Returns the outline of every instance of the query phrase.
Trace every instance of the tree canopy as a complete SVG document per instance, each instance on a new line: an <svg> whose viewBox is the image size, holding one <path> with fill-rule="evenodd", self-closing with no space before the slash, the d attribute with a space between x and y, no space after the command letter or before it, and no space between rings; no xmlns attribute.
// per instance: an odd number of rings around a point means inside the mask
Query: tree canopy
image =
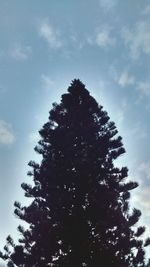
<svg viewBox="0 0 150 267"><path fill-rule="evenodd" d="M7 237L7 244L4 248L5 252L1 253L1 257L9 262L9 266L28 267L44 267L48 266L61 267L79 267L83 266L92 267L97 267L101 266L106 267L145 267L145 254L144 247L150 244L150 239L144 240L141 237L145 230L144 226L135 227L142 213L137 209L133 208L132 212L129 211L129 207L130 191L136 188L138 184L132 181L125 181L128 175L128 171L127 167L116 167L115 160L125 153L121 137L118 134L115 124L110 119L108 115L90 94L83 83L80 80L74 79L68 89L68 92L62 95L60 104L55 103L49 113L49 117L48 121L39 132L41 138L38 144L35 148L36 152L42 155L42 160L40 164L30 161L29 166L33 169L27 174L33 178L33 185L25 183L21 185L27 198L31 198L31 204L27 206L22 206L19 202L15 202L15 214L22 220L28 223L28 229L25 229L21 226L17 227L21 235L16 245L10 236Z"/></svg>

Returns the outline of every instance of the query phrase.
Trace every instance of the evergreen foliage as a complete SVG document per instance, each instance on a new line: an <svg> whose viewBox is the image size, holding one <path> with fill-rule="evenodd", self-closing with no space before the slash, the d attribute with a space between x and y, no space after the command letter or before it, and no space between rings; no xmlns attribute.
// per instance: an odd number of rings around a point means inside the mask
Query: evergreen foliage
<svg viewBox="0 0 150 267"><path fill-rule="evenodd" d="M40 165L32 161L28 164L33 170L27 174L33 177L34 187L23 182L22 187L25 192L25 196L33 200L29 206L22 206L19 202L15 202L15 214L22 220L29 224L28 230L20 226L18 227L21 237L18 244L14 244L12 238L8 236L5 248L5 253L1 253L1 257L9 262L9 266L28 267L44 267L48 266L61 267L79 267L83 266L92 267L145 267L144 258L144 247L150 244L150 240L143 241L140 236L145 232L145 227L134 227L140 218L141 212L135 208L131 214L129 208L130 191L139 185L135 182L126 182L128 171L126 167L119 168L114 165L115 160L125 152L122 142L122 138L118 134L115 124L109 120L108 115L90 94L81 81L74 79L68 89L68 93L62 95L60 104L54 103L47 122L40 131L41 140L35 150L43 156Z"/></svg>

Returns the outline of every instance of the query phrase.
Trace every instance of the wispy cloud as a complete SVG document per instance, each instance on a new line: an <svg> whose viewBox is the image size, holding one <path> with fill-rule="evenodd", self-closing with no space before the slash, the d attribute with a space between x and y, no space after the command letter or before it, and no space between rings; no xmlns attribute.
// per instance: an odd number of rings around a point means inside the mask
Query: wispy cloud
<svg viewBox="0 0 150 267"><path fill-rule="evenodd" d="M143 162L139 165L138 170L144 174L144 178L150 179L150 161L145 161L147 162Z"/></svg>
<svg viewBox="0 0 150 267"><path fill-rule="evenodd" d="M49 89L53 86L51 85L54 85L54 82L49 75L43 74L42 73L41 78L43 88L48 89L46 90L51 90Z"/></svg>
<svg viewBox="0 0 150 267"><path fill-rule="evenodd" d="M143 211L143 215L145 215L145 217L147 220L149 226L150 214L150 186L147 186L143 184L144 185L140 185L140 188L139 188L137 193L135 195L135 191L134 194L133 193L132 198L133 206L138 207ZM148 226L149 230L150 232L150 229ZM147 229L147 226L146 227Z"/></svg>
<svg viewBox="0 0 150 267"><path fill-rule="evenodd" d="M150 54L150 23L147 21L141 21L137 23L136 24L134 28L130 30L129 28L125 27L122 30L122 36L125 42L125 43L129 48L131 57L134 59L138 59L141 54L141 53L146 54Z"/></svg>
<svg viewBox="0 0 150 267"><path fill-rule="evenodd" d="M86 40L88 44L94 46L92 45L96 45L101 48L104 49L114 46L116 42L116 38L113 35L111 27L108 25L103 25L102 27L98 28L95 30L95 34L89 35Z"/></svg>
<svg viewBox="0 0 150 267"><path fill-rule="evenodd" d="M142 13L144 15L150 15L150 4L149 4L145 6Z"/></svg>
<svg viewBox="0 0 150 267"><path fill-rule="evenodd" d="M128 68L123 70L120 74L118 70L112 65L109 71L112 78L119 86L123 88L125 87L132 86L133 90L136 90L137 100L135 103L137 104L145 97L150 97L150 80L148 79L141 81L137 79L138 78L129 72ZM147 109L149 109L149 105L148 104Z"/></svg>
<svg viewBox="0 0 150 267"><path fill-rule="evenodd" d="M135 78L130 72L127 67L126 69L124 69L121 73L118 69L117 70L113 64L111 67L110 65L109 71L110 75L117 84L122 87L126 87L132 85L134 85L136 83L136 79Z"/></svg>
<svg viewBox="0 0 150 267"><path fill-rule="evenodd" d="M14 58L16 60L20 61L24 61L28 59L32 52L32 50L30 46L23 45L19 43L15 43L10 51L10 53L13 59Z"/></svg>
<svg viewBox="0 0 150 267"><path fill-rule="evenodd" d="M111 34L111 30L109 28L105 28L97 32L96 36L96 40L95 40L97 45L102 48L103 48L114 45L116 40L115 39Z"/></svg>
<svg viewBox="0 0 150 267"><path fill-rule="evenodd" d="M62 40L60 40L60 36L58 31L51 25L50 24L48 20L49 19L45 19L40 25L39 29L39 33L40 37L41 37L48 43L49 47L53 49L57 49L63 46Z"/></svg>
<svg viewBox="0 0 150 267"><path fill-rule="evenodd" d="M129 74L128 71L124 70L120 75L118 78L117 83L118 81L118 83L121 87L125 87L130 85L134 85L135 83L135 77L134 76Z"/></svg>
<svg viewBox="0 0 150 267"><path fill-rule="evenodd" d="M104 11L108 11L113 9L116 5L118 1L116 0L99 0L100 6L101 7L102 7Z"/></svg>
<svg viewBox="0 0 150 267"><path fill-rule="evenodd" d="M140 92L142 97L143 96L150 96L150 82L149 81L143 81L145 82L140 82L137 84L137 88Z"/></svg>
<svg viewBox="0 0 150 267"><path fill-rule="evenodd" d="M9 124L3 120L0 120L0 144L6 145L13 144L15 140L15 137L13 133L11 124Z"/></svg>

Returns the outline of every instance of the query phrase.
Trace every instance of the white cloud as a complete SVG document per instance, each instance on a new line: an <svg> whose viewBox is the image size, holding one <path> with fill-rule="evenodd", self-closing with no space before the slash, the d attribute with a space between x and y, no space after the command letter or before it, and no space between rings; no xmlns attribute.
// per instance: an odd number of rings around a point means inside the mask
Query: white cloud
<svg viewBox="0 0 150 267"><path fill-rule="evenodd" d="M113 9L116 5L118 1L116 0L99 0L100 6L105 10L103 11L108 11Z"/></svg>
<svg viewBox="0 0 150 267"><path fill-rule="evenodd" d="M39 30L39 34L41 38L42 37L48 44L50 48L57 49L61 47L62 47L62 44L63 46L61 39L60 41L59 33L51 26L53 25L50 25L47 19L45 20L41 23Z"/></svg>
<svg viewBox="0 0 150 267"><path fill-rule="evenodd" d="M52 89L51 88L54 84L54 82L51 78L51 77L45 74L42 74L41 76L41 80L43 85L43 89L44 88L48 90Z"/></svg>
<svg viewBox="0 0 150 267"><path fill-rule="evenodd" d="M146 96L150 96L150 82L148 81L144 81L146 82L140 82L137 84L137 88L141 93L141 94Z"/></svg>
<svg viewBox="0 0 150 267"><path fill-rule="evenodd" d="M140 219L140 224L142 224L146 226L146 231L144 235L145 238L150 235L150 201L150 186L149 186L145 184L141 185L140 183L139 189L138 187L137 192L133 192L131 196L131 199L133 207L135 207L141 210L142 211L142 215Z"/></svg>
<svg viewBox="0 0 150 267"><path fill-rule="evenodd" d="M100 47L104 48L108 46L111 46L115 44L115 38L111 36L110 29L106 28L104 28L104 29L98 32L96 36L96 44Z"/></svg>
<svg viewBox="0 0 150 267"><path fill-rule="evenodd" d="M16 43L11 50L10 53L13 58L19 61L23 61L28 59L28 58L32 52L32 50L30 46L26 46L18 43Z"/></svg>
<svg viewBox="0 0 150 267"><path fill-rule="evenodd" d="M134 85L135 83L135 79L133 75L130 75L126 70L124 71L123 71L118 79L117 83L118 81L118 83L121 87L125 87L130 85Z"/></svg>
<svg viewBox="0 0 150 267"><path fill-rule="evenodd" d="M142 186L141 184L139 188L138 189L138 193L133 192L135 193L133 194L131 200L132 198L133 206L138 207L139 207L140 210L144 211L143 213L149 221L150 217L150 187L145 185L144 183Z"/></svg>
<svg viewBox="0 0 150 267"><path fill-rule="evenodd" d="M126 27L125 26L122 30L122 36L126 44L129 48L131 56L134 59L138 59L141 54L141 53L146 54L150 54L150 23L147 21L141 21L136 24L136 26L131 30L130 30Z"/></svg>
<svg viewBox="0 0 150 267"><path fill-rule="evenodd" d="M114 81L122 87L125 87L130 85L134 85L136 82L135 77L131 74L130 74L128 69L124 69L123 71L119 73L119 72L115 67L113 64L112 66L110 66L109 70L110 74Z"/></svg>
<svg viewBox="0 0 150 267"><path fill-rule="evenodd" d="M150 15L150 4L148 4L148 6L147 4L143 10L142 14L145 15Z"/></svg>
<svg viewBox="0 0 150 267"><path fill-rule="evenodd" d="M8 145L14 143L15 139L14 134L13 134L11 125L4 121L5 120L0 120L0 144Z"/></svg>
<svg viewBox="0 0 150 267"><path fill-rule="evenodd" d="M146 161L148 162L143 162L139 165L138 170L143 173L145 178L150 179L150 161Z"/></svg>

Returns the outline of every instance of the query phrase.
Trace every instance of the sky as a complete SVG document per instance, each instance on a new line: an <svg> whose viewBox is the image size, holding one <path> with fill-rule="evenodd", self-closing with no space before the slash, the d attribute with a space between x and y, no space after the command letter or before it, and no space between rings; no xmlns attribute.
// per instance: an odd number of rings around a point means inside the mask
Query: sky
<svg viewBox="0 0 150 267"><path fill-rule="evenodd" d="M127 153L118 161L118 165L129 167L129 180L138 181L139 187L132 193L131 205L141 210L142 214L140 224L147 226L146 236L150 235L150 151L149 146L150 122L149 118L150 110L150 0L128 0L124 1L116 0L78 0L74 1L66 0L29 0L24 1L16 0L0 0L0 198L0 248L5 244L5 239L9 233L16 241L17 237L17 226L22 223L15 217L13 204L15 200L19 201L23 204L28 203L20 186L22 182L30 183L31 178L27 176L29 160L39 160L38 156L33 150L39 139L38 131L48 119L48 114L53 102L59 103L61 95L66 92L69 85L74 78L79 78L90 92L108 113L112 121L114 121L121 136Z"/></svg>

